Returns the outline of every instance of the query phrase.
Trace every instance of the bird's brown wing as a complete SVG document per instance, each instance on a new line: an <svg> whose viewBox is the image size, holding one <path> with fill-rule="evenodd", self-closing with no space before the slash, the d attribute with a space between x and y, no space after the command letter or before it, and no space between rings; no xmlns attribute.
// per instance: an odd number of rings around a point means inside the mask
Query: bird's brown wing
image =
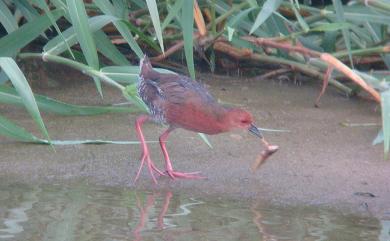
<svg viewBox="0 0 390 241"><path fill-rule="evenodd" d="M189 100L193 101L202 102L215 102L214 98L210 94L206 88L201 84L187 77L182 75L170 74L160 74L160 77L154 81L157 87L164 97L168 102L181 104Z"/></svg>
<svg viewBox="0 0 390 241"><path fill-rule="evenodd" d="M219 112L223 110L209 93L207 89L201 84L192 80L187 77L179 75L161 74L158 80L153 81L153 84L161 97L156 104L162 107L164 111L164 117L167 123L174 126L180 127L194 131L212 134L218 132L219 127L213 125L218 122L215 120L219 118Z"/></svg>

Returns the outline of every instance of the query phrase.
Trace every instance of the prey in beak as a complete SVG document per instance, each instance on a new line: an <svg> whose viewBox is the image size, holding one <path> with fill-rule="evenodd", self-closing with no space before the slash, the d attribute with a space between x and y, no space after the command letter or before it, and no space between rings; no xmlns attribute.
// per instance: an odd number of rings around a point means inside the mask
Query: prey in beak
<svg viewBox="0 0 390 241"><path fill-rule="evenodd" d="M256 160L252 166L252 171L256 171L261 165L265 163L265 162L268 158L269 157L279 149L280 148L276 145L272 145L267 142L262 134L258 128L253 124L252 123L248 129L251 133L260 138L263 144L266 148L266 150L263 150Z"/></svg>

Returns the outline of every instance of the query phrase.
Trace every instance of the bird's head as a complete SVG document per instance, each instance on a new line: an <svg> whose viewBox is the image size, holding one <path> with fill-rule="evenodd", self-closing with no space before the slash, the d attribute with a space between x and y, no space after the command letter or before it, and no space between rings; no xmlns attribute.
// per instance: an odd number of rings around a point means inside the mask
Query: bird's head
<svg viewBox="0 0 390 241"><path fill-rule="evenodd" d="M153 68L149 59L147 55L145 54L143 58L140 61L140 76L144 76L153 71Z"/></svg>
<svg viewBox="0 0 390 241"><path fill-rule="evenodd" d="M227 111L225 118L225 122L229 129L246 129L252 133L260 138L264 138L263 137L260 131L253 123L253 119L252 115L248 112L244 110L237 108L232 108Z"/></svg>

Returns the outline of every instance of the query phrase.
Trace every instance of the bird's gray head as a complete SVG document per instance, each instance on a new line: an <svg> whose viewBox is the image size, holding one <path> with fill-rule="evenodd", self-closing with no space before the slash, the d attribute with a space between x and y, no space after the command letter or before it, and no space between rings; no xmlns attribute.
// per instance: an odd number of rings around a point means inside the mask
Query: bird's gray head
<svg viewBox="0 0 390 241"><path fill-rule="evenodd" d="M143 76L153 70L153 68L149 59L146 54L145 54L143 58L140 61L140 75Z"/></svg>

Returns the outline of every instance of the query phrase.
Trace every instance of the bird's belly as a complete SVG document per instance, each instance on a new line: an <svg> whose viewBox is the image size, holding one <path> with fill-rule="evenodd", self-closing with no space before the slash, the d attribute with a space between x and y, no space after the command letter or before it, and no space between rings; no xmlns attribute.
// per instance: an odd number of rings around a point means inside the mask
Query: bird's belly
<svg viewBox="0 0 390 241"><path fill-rule="evenodd" d="M187 130L211 135L216 134L223 132L225 131L223 130L218 126L209 125L207 126L193 125L193 123L190 124L186 123L180 124L182 123L175 123L177 126Z"/></svg>

